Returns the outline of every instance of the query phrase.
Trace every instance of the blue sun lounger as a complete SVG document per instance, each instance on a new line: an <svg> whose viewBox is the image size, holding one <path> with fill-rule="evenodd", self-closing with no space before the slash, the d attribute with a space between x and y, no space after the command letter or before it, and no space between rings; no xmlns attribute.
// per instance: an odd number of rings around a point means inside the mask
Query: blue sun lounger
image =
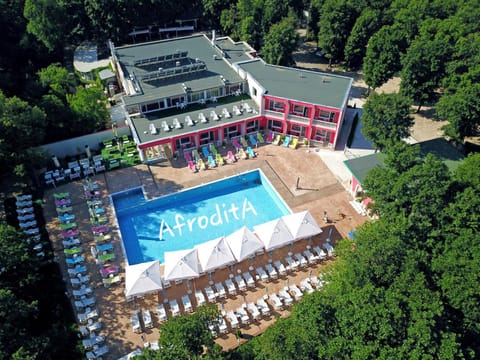
<svg viewBox="0 0 480 360"><path fill-rule="evenodd" d="M254 158L256 155L253 150L249 145L247 148L247 151L250 158Z"/></svg>
<svg viewBox="0 0 480 360"><path fill-rule="evenodd" d="M289 143L290 143L290 137L288 136L286 136L283 143L283 146L288 147Z"/></svg>
<svg viewBox="0 0 480 360"><path fill-rule="evenodd" d="M205 146L203 146L202 149L202 151L205 157L208 158L210 155L210 153L207 147Z"/></svg>
<svg viewBox="0 0 480 360"><path fill-rule="evenodd" d="M216 167L217 164L215 162L212 155L209 155L208 158L209 166L212 167Z"/></svg>
<svg viewBox="0 0 480 360"><path fill-rule="evenodd" d="M249 140L252 145L255 146L257 145L257 141L253 135L251 133L249 136Z"/></svg>

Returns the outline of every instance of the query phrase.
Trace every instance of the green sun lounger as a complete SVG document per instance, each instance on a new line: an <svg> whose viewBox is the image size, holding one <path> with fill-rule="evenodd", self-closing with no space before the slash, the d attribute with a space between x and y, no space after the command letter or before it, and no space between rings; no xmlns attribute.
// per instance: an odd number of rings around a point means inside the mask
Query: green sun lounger
<svg viewBox="0 0 480 360"><path fill-rule="evenodd" d="M103 263L104 262L115 260L115 254L111 253L107 253L109 254L103 254L98 256L98 260Z"/></svg>
<svg viewBox="0 0 480 360"><path fill-rule="evenodd" d="M61 230L69 230L77 228L77 224L75 222L71 222L73 223L61 224L59 226Z"/></svg>
<svg viewBox="0 0 480 360"><path fill-rule="evenodd" d="M104 287L108 287L114 284L120 283L121 282L121 278L120 275L114 275L116 276L112 277L102 279L102 280Z"/></svg>
<svg viewBox="0 0 480 360"><path fill-rule="evenodd" d="M61 193L54 193L53 195L56 200L58 200L65 199L70 197L70 194L67 192L63 192Z"/></svg>
<svg viewBox="0 0 480 360"><path fill-rule="evenodd" d="M82 248L80 247L73 247L75 248L64 249L64 253L67 255L71 255L78 254L82 252Z"/></svg>

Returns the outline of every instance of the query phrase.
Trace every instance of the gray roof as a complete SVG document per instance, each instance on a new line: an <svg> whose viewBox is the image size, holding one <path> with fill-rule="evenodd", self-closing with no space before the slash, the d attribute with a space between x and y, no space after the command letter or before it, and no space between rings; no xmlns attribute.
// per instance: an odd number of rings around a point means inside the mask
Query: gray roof
<svg viewBox="0 0 480 360"><path fill-rule="evenodd" d="M133 117L131 120L141 143L146 143L176 137L180 135L192 133L193 134L205 129L214 128L226 124L232 124L249 118L253 118L258 116L259 111L253 100L239 100L227 104L221 103L213 104L201 109L193 111L178 112L170 115L161 117L162 111L156 113L155 115L149 114L143 117ZM233 106L235 105L240 108L240 102L247 103L253 111L249 113L244 110L240 116L233 113ZM213 109L220 118L218 121L213 121L209 115ZM208 119L208 123L201 123L198 116L201 112ZM158 133L155 135L151 134L149 130L150 124L154 124ZM175 128L172 121L176 117L182 126L180 129ZM195 122L194 126L188 126L185 119L187 115ZM222 115L222 108L226 108L230 113L231 117L227 118ZM161 124L165 120L170 127L170 131L164 131Z"/></svg>
<svg viewBox="0 0 480 360"><path fill-rule="evenodd" d="M134 73L138 80L142 75L156 70L160 67L168 68L176 66L175 62L180 61L182 65L194 64L198 59L206 64L206 70L153 81L140 81L140 85L143 91L141 95L128 96L124 98L126 105L148 102L150 101L184 94L183 83L193 91L206 90L224 85L220 75L224 77L227 82L234 83L243 82L239 76L222 57L222 53L210 43L209 39L202 35L138 44L115 48L116 55L123 68L126 77ZM187 58L170 61L169 63L135 66L135 61L152 58L162 55L173 54L187 50Z"/></svg>
<svg viewBox="0 0 480 360"><path fill-rule="evenodd" d="M464 155L460 152L446 140L442 138L438 138L411 145L413 146L418 145L420 148L420 157L423 158L430 154L434 155L446 165L449 170L454 171L464 159ZM355 178L362 184L370 170L376 167L383 167L386 155L381 153L372 154L344 161L344 163Z"/></svg>
<svg viewBox="0 0 480 360"><path fill-rule="evenodd" d="M348 77L340 76L329 73L324 73L271 65L270 65L259 59L257 60L243 63L239 66L252 75L266 90L266 95L271 95L277 97L288 99L293 99L319 105L340 109L348 97L353 79Z"/></svg>
<svg viewBox="0 0 480 360"><path fill-rule="evenodd" d="M247 54L255 51L254 49L244 42L235 42L237 43L232 42L230 38L218 38L215 42L218 47L226 53L226 58L230 63L234 63L238 62L252 59L253 58Z"/></svg>

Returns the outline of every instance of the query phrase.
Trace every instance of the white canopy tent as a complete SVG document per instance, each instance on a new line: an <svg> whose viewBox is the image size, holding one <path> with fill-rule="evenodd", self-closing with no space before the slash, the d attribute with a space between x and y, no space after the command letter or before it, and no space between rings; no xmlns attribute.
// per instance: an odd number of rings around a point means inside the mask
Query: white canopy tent
<svg viewBox="0 0 480 360"><path fill-rule="evenodd" d="M167 280L176 280L189 279L198 277L202 271L198 257L197 249L186 249L188 250L183 250L168 252L164 253L165 262L164 273L164 278Z"/></svg>
<svg viewBox="0 0 480 360"><path fill-rule="evenodd" d="M196 248L198 251L198 257L203 271L208 272L218 268L232 264L236 262L236 260L229 247L224 237L222 237L209 241L205 242L196 246Z"/></svg>
<svg viewBox="0 0 480 360"><path fill-rule="evenodd" d="M160 271L160 265L158 260L127 266L125 274L126 278L125 283L126 290L124 294L128 297L139 296L148 293L155 292L162 289L162 285Z"/></svg>
<svg viewBox="0 0 480 360"><path fill-rule="evenodd" d="M242 228L227 236L225 239L234 256L238 262L240 262L264 247L264 243L252 232L245 226Z"/></svg>
<svg viewBox="0 0 480 360"><path fill-rule="evenodd" d="M320 227L308 210L302 212L290 214L282 217L282 218L289 230L293 236L295 241L298 240L308 238L315 235L322 233L322 231Z"/></svg>
<svg viewBox="0 0 480 360"><path fill-rule="evenodd" d="M270 221L266 223L255 226L254 230L259 239L264 243L264 248L268 251L278 248L291 243L295 240L282 218L278 218L278 219Z"/></svg>

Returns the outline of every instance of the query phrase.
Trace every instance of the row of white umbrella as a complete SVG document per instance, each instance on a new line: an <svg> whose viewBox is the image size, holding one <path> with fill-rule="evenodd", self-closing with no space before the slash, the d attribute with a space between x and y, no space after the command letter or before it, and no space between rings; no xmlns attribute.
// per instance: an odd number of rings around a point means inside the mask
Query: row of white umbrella
<svg viewBox="0 0 480 360"><path fill-rule="evenodd" d="M297 212L254 227L255 234L246 227L242 228L227 236L208 241L189 249L169 252L165 252L164 278L169 281L195 278L201 275L243 260L252 256L258 251L263 249L270 251L302 239L308 238L323 232L309 211ZM159 262L154 261L126 267L126 296L132 296L160 290L162 286Z"/></svg>

